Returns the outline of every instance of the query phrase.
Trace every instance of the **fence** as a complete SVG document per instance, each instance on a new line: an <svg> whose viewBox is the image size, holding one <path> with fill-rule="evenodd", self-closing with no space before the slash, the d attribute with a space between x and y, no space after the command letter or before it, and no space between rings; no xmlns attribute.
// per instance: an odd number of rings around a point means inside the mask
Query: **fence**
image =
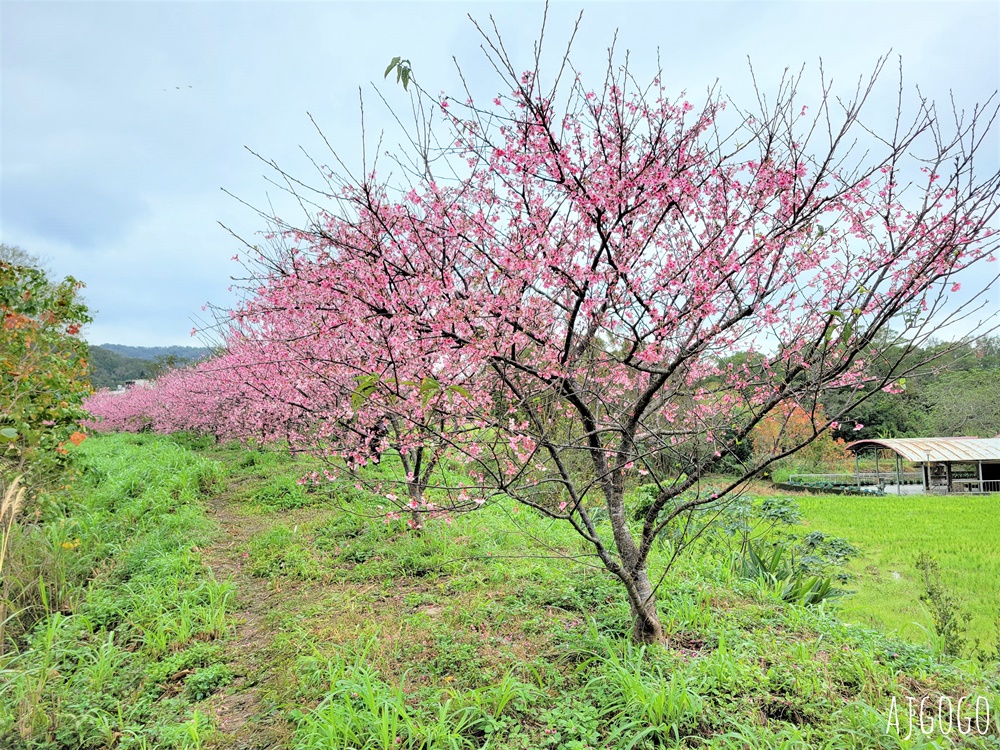
<svg viewBox="0 0 1000 750"><path fill-rule="evenodd" d="M897 484L897 473L889 471L883 472L839 473L835 474L794 474L789 477L789 483L796 484L829 483L834 485L853 486L881 486ZM900 484L923 484L922 472L916 471L903 471L898 475Z"/></svg>
<svg viewBox="0 0 1000 750"><path fill-rule="evenodd" d="M858 473L816 474L796 474L789 476L788 484L813 485L819 483L826 483L839 486L884 486L897 484L897 476L895 472L862 472ZM959 478L953 478L951 493L983 494L1000 493L1000 480L986 480ZM899 482L903 485L923 485L922 472L904 471L899 474ZM938 492L945 491L943 487L934 487Z"/></svg>
<svg viewBox="0 0 1000 750"><path fill-rule="evenodd" d="M957 493L980 493L984 494L1000 492L1000 480L957 479L952 479L952 492Z"/></svg>

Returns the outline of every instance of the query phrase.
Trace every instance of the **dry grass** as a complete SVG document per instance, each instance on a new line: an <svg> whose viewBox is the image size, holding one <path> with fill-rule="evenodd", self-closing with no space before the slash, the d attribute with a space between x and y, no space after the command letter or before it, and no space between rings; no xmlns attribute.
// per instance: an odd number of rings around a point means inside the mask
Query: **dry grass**
<svg viewBox="0 0 1000 750"><path fill-rule="evenodd" d="M0 597L0 656L4 654L5 640L5 627L8 617L9 576L5 574L5 566L11 534L19 514L23 506L26 489L22 484L22 478L18 476L6 486L0 506L0 578L3 582Z"/></svg>

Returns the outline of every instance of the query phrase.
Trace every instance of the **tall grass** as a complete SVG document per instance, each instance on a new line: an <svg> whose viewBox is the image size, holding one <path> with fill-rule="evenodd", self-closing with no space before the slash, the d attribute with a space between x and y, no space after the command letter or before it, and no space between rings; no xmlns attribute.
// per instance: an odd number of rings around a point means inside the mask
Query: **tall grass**
<svg viewBox="0 0 1000 750"><path fill-rule="evenodd" d="M21 477L17 476L7 485L0 501L0 580L2 580L2 589L0 589L0 658L5 652L5 635L8 616L10 585L11 576L5 570L9 545L15 523L23 505L25 494L25 489L21 484Z"/></svg>
<svg viewBox="0 0 1000 750"><path fill-rule="evenodd" d="M332 656L324 657L318 653L299 662L300 694L307 696L318 688L326 694L313 710L294 714L298 722L294 745L297 750L324 750L328 748L355 748L359 750L455 750L481 747L507 713L523 712L535 699L538 692L509 673L495 684L471 690L442 689L433 700L413 701L401 687L387 684L368 663L368 657L376 643L376 636L370 636L342 649Z"/></svg>

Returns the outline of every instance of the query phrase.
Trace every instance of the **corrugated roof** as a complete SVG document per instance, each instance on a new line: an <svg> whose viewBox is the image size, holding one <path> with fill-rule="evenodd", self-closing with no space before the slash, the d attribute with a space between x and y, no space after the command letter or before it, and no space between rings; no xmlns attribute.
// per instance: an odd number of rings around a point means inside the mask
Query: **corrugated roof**
<svg viewBox="0 0 1000 750"><path fill-rule="evenodd" d="M856 451L871 446L880 446L892 450L908 460L918 462L959 462L1000 461L1000 438L950 437L952 438L909 438L860 440L848 445L848 449Z"/></svg>

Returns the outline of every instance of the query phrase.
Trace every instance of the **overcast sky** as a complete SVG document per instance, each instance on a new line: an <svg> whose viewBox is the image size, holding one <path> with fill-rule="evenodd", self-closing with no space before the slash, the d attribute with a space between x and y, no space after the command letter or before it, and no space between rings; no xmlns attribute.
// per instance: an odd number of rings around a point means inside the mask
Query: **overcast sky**
<svg viewBox="0 0 1000 750"><path fill-rule="evenodd" d="M492 13L515 61L527 68L543 10L540 2L61 2L0 0L0 239L42 256L56 275L73 275L87 283L86 297L97 318L86 335L91 342L142 345L197 344L188 335L203 303L227 304L230 278L241 269L229 259L242 248L219 222L252 240L262 221L222 189L264 210L271 201L282 212L294 210L265 178L269 171L244 146L304 177L311 169L300 148L323 159L323 146L308 118L310 112L336 149L353 159L360 148L359 86L366 94L366 128L375 133L386 122L371 86L376 84L393 105L407 105L402 89L381 79L392 56L408 57L425 89L458 93L454 56L478 92L498 93L503 87L484 63L468 13L485 22ZM629 49L638 78L652 78L658 50L668 87L698 95L716 80L737 103L751 96L748 55L763 86L776 83L785 67L815 66L820 57L837 90L851 93L857 78L887 52L902 56L905 80L938 100L952 92L962 107L987 98L1000 86L1000 2L554 2L550 11L548 41L561 47L578 11L585 11L572 57L584 74L598 75L616 27L619 49ZM873 116L893 106L891 81Z"/></svg>

